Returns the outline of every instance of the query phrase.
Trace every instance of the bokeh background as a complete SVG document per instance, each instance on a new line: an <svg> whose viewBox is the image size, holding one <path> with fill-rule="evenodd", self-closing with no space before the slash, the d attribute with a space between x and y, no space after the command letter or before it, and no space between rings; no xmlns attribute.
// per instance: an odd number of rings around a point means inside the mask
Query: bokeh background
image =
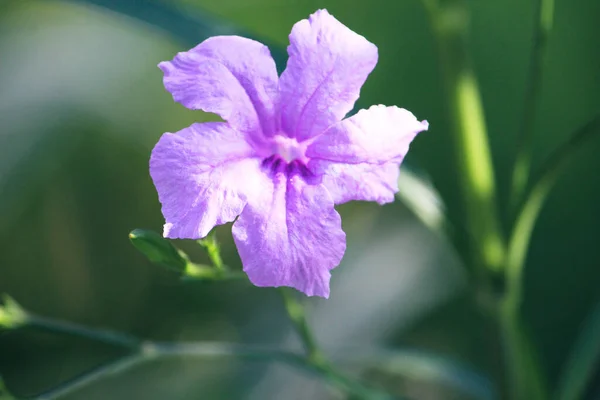
<svg viewBox="0 0 600 400"><path fill-rule="evenodd" d="M6 0L0 1L0 292L8 293L29 310L38 314L128 332L141 337L160 340L211 340L298 347L277 293L240 283L180 283L176 276L150 263L130 245L127 235L133 228L163 229L160 205L148 173L149 152L163 132L171 132L211 117L176 104L164 89L157 64L215 34L244 34L269 44L281 70L285 64L287 37L293 24L319 8L327 8L335 17L379 46L380 62L362 90L359 106L383 104L403 106L431 123L431 130L418 136L406 161L405 186L434 219L444 212L452 222L464 220L456 167L434 40L423 5L417 0L220 0L142 1L127 0L55 1ZM402 393L421 399L492 399L505 397L505 379L496 327L474 306L462 263L446 239L423 223L402 200L388 206L353 202L339 207L348 237L348 250L341 266L333 274L331 299L311 299L306 303L317 337L333 358L346 368ZM598 314L600 295L600 138L595 139L575 157L551 194L534 231L526 271L525 313L550 382L556 382L564 371L566 358L590 316ZM506 196L516 145L533 32L533 0L472 1L469 46L481 88L505 224L508 217ZM154 362L88 386L68 399L314 399L335 397L318 380L276 363L178 359ZM596 0L556 0L555 23L550 37L535 128L534 169L560 142L600 110L600 3ZM0 373L13 394L31 397L121 354L121 350L89 341L25 329L0 335ZM227 264L241 268L227 225L217 230ZM201 263L207 256L192 242L177 242ZM600 399L600 376L586 389L588 399Z"/></svg>

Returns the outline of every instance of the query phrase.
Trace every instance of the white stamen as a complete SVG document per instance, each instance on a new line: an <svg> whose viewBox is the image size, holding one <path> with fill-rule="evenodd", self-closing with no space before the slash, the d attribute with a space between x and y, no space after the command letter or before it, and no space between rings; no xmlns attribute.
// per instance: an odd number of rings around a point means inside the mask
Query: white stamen
<svg viewBox="0 0 600 400"><path fill-rule="evenodd" d="M300 143L294 138L290 138L282 135L278 135L274 137L274 145L273 152L277 154L283 158L288 163L295 160L306 161L305 153L307 145L307 143Z"/></svg>

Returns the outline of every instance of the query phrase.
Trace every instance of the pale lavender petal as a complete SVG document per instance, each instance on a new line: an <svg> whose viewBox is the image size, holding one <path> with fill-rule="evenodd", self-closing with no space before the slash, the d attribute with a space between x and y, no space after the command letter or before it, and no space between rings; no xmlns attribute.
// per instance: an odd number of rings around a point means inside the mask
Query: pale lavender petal
<svg viewBox="0 0 600 400"><path fill-rule="evenodd" d="M264 191L260 199L250 201L233 226L233 234L245 271L253 284L257 286L288 286L293 287L309 296L319 296L327 298L329 294L330 271L340 263L346 248L345 235L341 227L341 218L334 208L333 201L325 188L321 185L309 185L298 175L288 179L283 172L273 177L270 188Z"/></svg>
<svg viewBox="0 0 600 400"><path fill-rule="evenodd" d="M162 136L152 152L150 163L150 173L157 190L166 222L164 228L164 237L196 239L206 236L215 225L233 221L240 213L246 204L248 198L256 195L260 190L260 178L263 174L260 169L261 158L255 158L254 150L244 139L244 134L232 129L227 123L211 123L195 124L176 133L166 133Z"/></svg>
<svg viewBox="0 0 600 400"><path fill-rule="evenodd" d="M355 164L346 164L333 162L319 161L317 167L323 175L323 184L328 190L334 200L335 204L341 204L353 200L374 201L380 204L390 203L394 201L394 196L398 191L398 186L399 168L398 163L392 162L380 164L371 164L367 163Z"/></svg>
<svg viewBox="0 0 600 400"><path fill-rule="evenodd" d="M334 125L308 147L306 154L310 159L309 167L315 174L324 174L323 183L329 190L336 204L354 200L376 201L381 204L393 201L394 195L398 190L397 183L399 166L407 153L411 142L418 133L428 129L428 123L418 121L413 114L406 110L395 107L387 107L379 105L360 111L354 116Z"/></svg>
<svg viewBox="0 0 600 400"><path fill-rule="evenodd" d="M352 108L367 77L377 63L377 48L363 37L349 29L324 10L319 10L310 16L309 20L303 20L295 24L290 35L289 58L286 69L280 77L280 93L282 108L281 122L284 133L299 140L304 140L324 132L329 126L341 120Z"/></svg>
<svg viewBox="0 0 600 400"><path fill-rule="evenodd" d="M278 80L275 64L267 47L256 41L236 36L217 36L208 39L189 51L178 53L172 61L162 62L158 66L164 73L164 86L173 96L174 100L191 109L198 109L218 114L237 130L250 134L263 133L270 136L278 130L276 115Z"/></svg>

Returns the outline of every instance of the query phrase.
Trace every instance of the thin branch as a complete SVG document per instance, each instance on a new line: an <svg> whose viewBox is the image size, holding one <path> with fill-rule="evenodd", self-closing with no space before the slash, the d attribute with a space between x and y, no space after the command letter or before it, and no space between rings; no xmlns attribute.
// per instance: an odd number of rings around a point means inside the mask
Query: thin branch
<svg viewBox="0 0 600 400"><path fill-rule="evenodd" d="M279 290L282 297L286 311L292 323L304 346L306 352L306 356L305 360L318 372L328 377L328 381L335 385L344 392L352 394L354 398L376 400L394 399L395 397L383 392L376 390L364 385L358 381L348 377L336 369L327 359L319 347L315 338L311 331L308 323L303 305L294 297L294 293L288 288L282 286Z"/></svg>
<svg viewBox="0 0 600 400"><path fill-rule="evenodd" d="M50 400L59 399L76 392L91 384L105 378L130 369L145 360L137 354L134 354L106 364L85 373L37 396L31 397L26 399L39 400Z"/></svg>
<svg viewBox="0 0 600 400"><path fill-rule="evenodd" d="M217 359L240 359L250 361L270 361L281 362L295 367L323 380L328 385L352 396L353 399L391 399L398 398L368 387L336 370L322 355L309 358L305 355L291 351L265 346L212 342L162 342L146 341L130 335L104 329L89 328L78 324L30 314L10 297L5 296L4 304L0 309L6 313L8 323L4 329L16 329L24 327L43 330L52 333L70 335L91 339L107 344L118 346L131 351L126 356L94 368L37 396L30 397L31 400L54 400L77 392L90 385L153 360L179 357L194 358L206 360ZM361 347L344 347L336 349L337 360L363 365L376 365L384 370L411 370L407 374L410 378L426 381L436 381L440 379L458 390L488 393L481 398L492 398L492 387L486 378L451 361L419 351L407 350L378 349ZM294 310L296 323L308 325L301 305L288 289L286 302ZM305 341L311 342L312 354L321 354L311 333L308 329L302 335ZM0 397L14 400L23 399L9 394L0 378Z"/></svg>
<svg viewBox="0 0 600 400"><path fill-rule="evenodd" d="M59 333L73 336L82 337L107 344L125 348L134 351L139 351L142 343L138 338L119 332L103 329L90 328L79 324L35 315L28 314L25 326L53 333Z"/></svg>
<svg viewBox="0 0 600 400"><path fill-rule="evenodd" d="M201 343L183 343L139 341L136 346L138 350L129 355L91 370L50 390L32 398L34 400L50 400L59 399L69 394L74 393L93 383L134 368L143 363L157 359L174 358L179 357L209 359L214 358L221 359L230 358L250 360L277 361L295 366L318 376L318 371L308 365L302 355L288 351L273 349L266 347L205 342ZM71 333L78 334L91 331L87 329L77 329L76 333L67 331ZM119 334L111 334L105 338L114 338ZM52 326L61 326L59 321ZM56 332L65 333L65 329ZM96 338L104 334L95 335ZM68 326L74 326L69 322ZM114 344L121 344L120 341Z"/></svg>
<svg viewBox="0 0 600 400"><path fill-rule="evenodd" d="M37 396L30 398L34 400L54 400L75 392L97 381L131 369L141 364L158 358L181 357L193 357L205 359L217 358L219 359L232 358L248 360L281 362L293 366L322 379L330 386L361 399L377 400L384 399L394 399L394 397L365 386L361 383L345 376L317 358L305 356L296 352L260 346L205 342L182 343L145 341L129 335L109 330L90 328L74 323L28 314L23 326L26 326L50 332L82 337L117 346L130 350L130 354L124 357L108 363L85 373Z"/></svg>
<svg viewBox="0 0 600 400"><path fill-rule="evenodd" d="M282 287L278 289L283 301L288 316L300 338L304 346L308 358L317 363L323 362L325 358L318 346L316 340L311 331L306 318L304 307L294 296L294 295L289 288Z"/></svg>

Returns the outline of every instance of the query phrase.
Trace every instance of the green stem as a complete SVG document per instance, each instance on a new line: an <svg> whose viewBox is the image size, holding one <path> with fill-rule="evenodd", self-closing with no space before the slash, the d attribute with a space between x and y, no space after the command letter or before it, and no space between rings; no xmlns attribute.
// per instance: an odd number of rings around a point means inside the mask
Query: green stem
<svg viewBox="0 0 600 400"><path fill-rule="evenodd" d="M586 397L586 391L591 388L595 380L597 374L598 360L600 356L600 303L597 303L582 325L577 336L561 369L560 378L556 387L556 400L578 400Z"/></svg>
<svg viewBox="0 0 600 400"><path fill-rule="evenodd" d="M35 400L51 400L58 399L76 392L93 383L135 367L142 363L158 358L175 357L190 357L206 359L215 358L221 359L230 358L249 360L274 361L281 362L296 367L321 378L329 385L361 399L391 399L391 396L373 390L352 379L348 378L332 368L321 358L314 356L310 358L294 352L263 347L222 343L181 343L145 341L132 336L108 330L90 328L74 323L28 314L25 326L56 333L82 337L125 348L130 350L130 354L124 357L92 370L59 386L33 398Z"/></svg>
<svg viewBox="0 0 600 400"><path fill-rule="evenodd" d="M506 261L507 293L508 292L507 302L512 304L511 308L520 307L522 300L522 286L524 265L533 229L544 202L563 168L577 150L583 147L592 136L600 130L600 116L599 114L571 135L567 142L558 148L543 165L528 195L520 208L508 245Z"/></svg>
<svg viewBox="0 0 600 400"><path fill-rule="evenodd" d="M308 359L317 364L325 362L326 358L319 348L315 338L311 331L306 318L304 307L294 296L290 289L282 287L278 289L283 301L287 313L304 346Z"/></svg>
<svg viewBox="0 0 600 400"><path fill-rule="evenodd" d="M575 151L582 147L592 136L600 130L600 114L589 122L576 131L564 145L559 147L541 168L540 172L522 206L516 220L508 245L506 261L506 295L502 306L501 317L509 354L512 360L511 367L514 394L527 399L548 399L547 386L539 359L521 316L521 309L523 298L523 276L527 252L534 227L545 200L563 168Z"/></svg>
<svg viewBox="0 0 600 400"><path fill-rule="evenodd" d="M395 398L386 393L367 387L360 382L346 376L333 367L319 349L307 323L304 309L289 290L284 288L280 290L288 313L306 348L306 356L292 352L255 346L215 343L178 343L145 341L130 335L104 329L96 329L73 323L35 315L27 312L11 299L5 300L8 316L17 315L19 322L15 327L29 327L55 333L77 336L120 347L129 350L129 355L97 368L33 398L37 400L49 400L62 398L104 378L129 369L152 359L168 357L235 358L251 360L279 361L292 365L321 378L328 384L358 399L386 400Z"/></svg>
<svg viewBox="0 0 600 400"><path fill-rule="evenodd" d="M50 400L59 399L74 393L84 388L89 385L106 378L128 370L141 363L144 359L137 354L128 356L99 367L65 383L47 391L37 396L30 398L34 400Z"/></svg>
<svg viewBox="0 0 600 400"><path fill-rule="evenodd" d="M185 270L180 280L187 282L200 281L233 281L231 280L240 281L248 281L247 275L242 271L232 271L224 267L222 269L218 269L208 266L196 264L191 262L186 265Z"/></svg>
<svg viewBox="0 0 600 400"><path fill-rule="evenodd" d="M215 358L219 359L232 358L249 360L276 361L283 362L303 369L312 374L319 374L312 367L306 363L301 355L290 352L252 346L237 345L221 343L193 343L145 342L139 341L136 351L127 356L99 367L46 392L32 399L37 400L50 400L59 399L76 392L91 384L134 368L141 364L159 358L163 359L184 357L189 358L210 359Z"/></svg>
<svg viewBox="0 0 600 400"><path fill-rule="evenodd" d="M59 333L86 338L103 343L121 347L138 352L141 342L138 338L122 333L114 331L102 329L97 329L91 328L71 322L58 320L40 316L28 314L26 326L37 329L54 333Z"/></svg>
<svg viewBox="0 0 600 400"><path fill-rule="evenodd" d="M467 215L470 245L474 260L467 260L488 270L497 271L502 267L504 245L499 222L496 200L496 186L483 109L478 84L468 54L466 42L466 34L468 26L468 11L463 0L445 1L443 7L431 1L426 3L437 40L440 60L446 88L447 101L456 150L456 154L464 201L464 209Z"/></svg>
<svg viewBox="0 0 600 400"><path fill-rule="evenodd" d="M535 8L535 29L526 89L523 115L518 135L517 154L513 171L510 203L513 211L521 199L528 182L531 164L532 147L534 132L535 117L542 80L542 68L549 35L552 29L554 9L554 0L537 0Z"/></svg>
<svg viewBox="0 0 600 400"><path fill-rule="evenodd" d="M500 311L499 317L501 332L507 359L508 378L510 385L510 398L520 400L545 400L549 398L545 376L541 366L541 361L536 347L529 329L521 318L520 309L512 307L511 302L503 302Z"/></svg>
<svg viewBox="0 0 600 400"><path fill-rule="evenodd" d="M350 394L356 399L382 400L387 399L394 399L390 395L368 387L354 379L348 377L336 369L327 359L318 346L315 338L311 331L308 323L303 305L296 299L293 292L288 288L283 287L278 289L282 297L286 311L293 325L303 344L306 354L306 361L318 372L328 377L328 381L336 386L343 391Z"/></svg>
<svg viewBox="0 0 600 400"><path fill-rule="evenodd" d="M199 244L204 247L210 260L212 264L216 269L220 271L224 271L225 267L220 254L220 247L215 234L214 229L206 238L198 240Z"/></svg>
<svg viewBox="0 0 600 400"><path fill-rule="evenodd" d="M470 61L466 42L469 14L464 0L446 0L440 3L429 1L425 3L430 14L439 47L440 59L443 69L451 121L454 132L457 156L470 236L470 247L473 254L471 262L482 267L477 269L482 277L487 279L490 272L494 273L500 271L505 265L506 248L500 228L496 195L496 188L492 161L481 98L476 78ZM498 319L503 332L502 336L507 352L507 369L511 378L513 398L533 400L544 399L545 389L537 357L526 328L521 322L518 309L511 307L511 301L502 304ZM484 280L484 293L489 284ZM514 291L514 287L508 287L508 293Z"/></svg>

